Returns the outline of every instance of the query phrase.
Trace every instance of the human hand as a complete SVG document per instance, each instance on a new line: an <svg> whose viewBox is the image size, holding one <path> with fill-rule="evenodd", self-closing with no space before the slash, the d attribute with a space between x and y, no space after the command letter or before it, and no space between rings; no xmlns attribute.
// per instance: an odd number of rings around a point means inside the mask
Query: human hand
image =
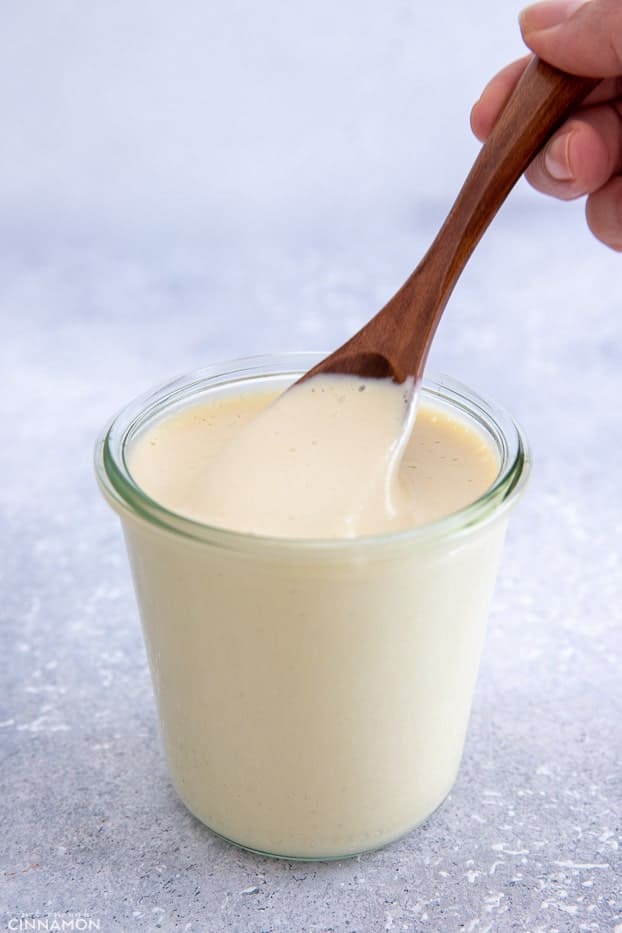
<svg viewBox="0 0 622 933"><path fill-rule="evenodd" d="M622 0L545 0L525 9L520 16L521 33L528 47L543 60L570 73L604 79L569 119L565 122L531 164L525 175L534 188L563 200L571 200L587 194L586 213L588 225L597 238L615 250L622 252ZM471 113L471 128L480 141L486 138L532 56L527 56L503 68L487 85Z"/></svg>

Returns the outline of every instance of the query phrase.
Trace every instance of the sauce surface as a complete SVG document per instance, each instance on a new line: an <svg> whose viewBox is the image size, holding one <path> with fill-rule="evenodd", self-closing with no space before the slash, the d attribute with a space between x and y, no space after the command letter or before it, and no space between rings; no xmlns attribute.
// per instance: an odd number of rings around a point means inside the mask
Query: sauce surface
<svg viewBox="0 0 622 933"><path fill-rule="evenodd" d="M406 412L403 388L387 380L364 380L357 377L321 375L294 387L287 392L256 390L233 395L216 395L213 399L173 413L145 431L135 441L129 455L129 468L136 482L152 498L170 510L203 523L249 533L296 538L345 538L410 528L433 521L461 509L482 495L493 483L498 471L497 457L487 439L466 422L424 402L419 405L415 426L403 449L396 450Z"/></svg>

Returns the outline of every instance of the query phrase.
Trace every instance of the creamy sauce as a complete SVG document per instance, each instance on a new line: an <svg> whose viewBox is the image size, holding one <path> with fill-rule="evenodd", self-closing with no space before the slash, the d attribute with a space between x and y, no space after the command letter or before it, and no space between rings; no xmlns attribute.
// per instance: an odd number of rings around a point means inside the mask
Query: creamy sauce
<svg viewBox="0 0 622 933"><path fill-rule="evenodd" d="M491 590L505 527L505 515L467 527L459 536L373 538L338 547L246 539L243 546L205 542L155 526L124 509L122 514L160 716L163 742L173 782L184 803L212 829L247 847L284 856L323 858L361 852L396 839L429 816L449 792L459 766ZM480 496L497 476L497 459L484 435L444 407L422 404L403 456L396 466L393 445L403 419L403 395L392 384L362 383L345 377L301 385L273 403L276 393L231 386L232 394L211 393L207 401L173 412L138 436L128 454L131 473L146 493L167 508L204 522L270 535L343 537L419 525L453 512Z"/></svg>
<svg viewBox="0 0 622 933"><path fill-rule="evenodd" d="M138 439L131 452L129 468L138 483L152 498L172 510L203 523L256 534L308 538L345 538L415 527L456 511L482 495L493 482L498 469L497 458L484 438L468 425L435 408L421 405L413 432L404 449L397 449L407 411L404 389L388 380L367 380L343 376L319 376L294 387L275 400L273 394L250 392L244 395L226 396L176 413L155 425Z"/></svg>

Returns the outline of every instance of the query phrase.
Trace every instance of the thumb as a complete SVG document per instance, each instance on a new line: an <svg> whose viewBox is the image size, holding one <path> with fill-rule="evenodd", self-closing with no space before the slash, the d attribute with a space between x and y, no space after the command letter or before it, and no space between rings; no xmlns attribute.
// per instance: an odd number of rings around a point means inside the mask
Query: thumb
<svg viewBox="0 0 622 933"><path fill-rule="evenodd" d="M545 0L527 8L520 14L520 25L525 42L540 58L561 69L575 74L593 77L613 77L622 75L622 3L618 0Z"/></svg>

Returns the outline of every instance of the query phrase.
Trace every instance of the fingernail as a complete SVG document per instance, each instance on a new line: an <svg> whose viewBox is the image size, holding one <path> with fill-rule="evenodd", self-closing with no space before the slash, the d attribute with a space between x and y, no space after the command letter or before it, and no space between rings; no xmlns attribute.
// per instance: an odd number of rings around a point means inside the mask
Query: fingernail
<svg viewBox="0 0 622 933"><path fill-rule="evenodd" d="M551 142L545 152L544 157L544 164L546 171L554 181L565 182L572 181L574 177L569 161L569 147L572 133L567 133L558 137Z"/></svg>
<svg viewBox="0 0 622 933"><path fill-rule="evenodd" d="M542 31L560 25L567 20L582 6L591 0L545 0L525 8L519 15L519 21L523 34Z"/></svg>

